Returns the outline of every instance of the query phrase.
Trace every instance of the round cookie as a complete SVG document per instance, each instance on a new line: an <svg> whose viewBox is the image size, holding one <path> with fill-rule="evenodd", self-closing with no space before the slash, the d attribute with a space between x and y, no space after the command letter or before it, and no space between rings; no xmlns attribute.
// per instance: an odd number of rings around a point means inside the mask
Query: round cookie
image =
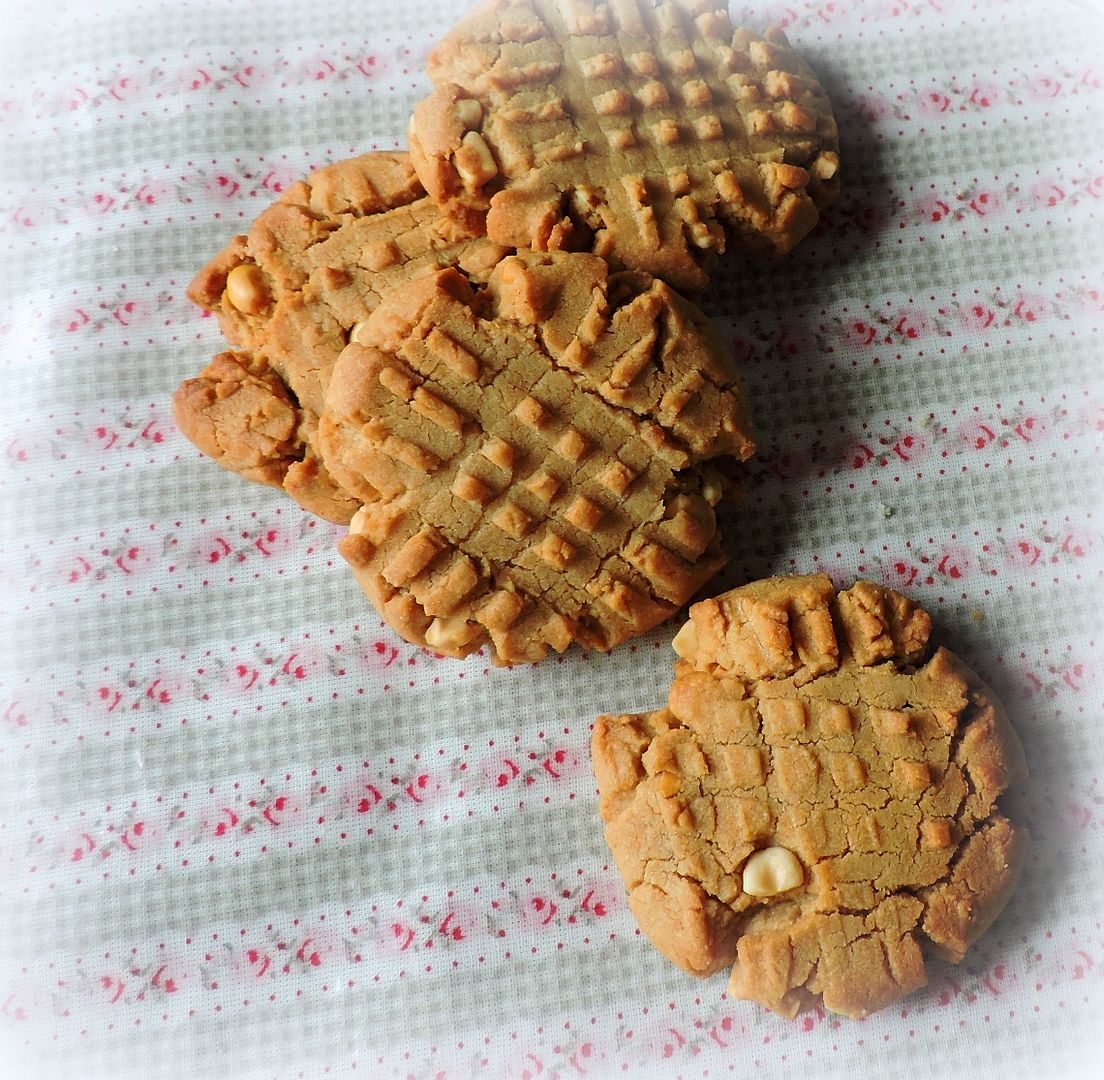
<svg viewBox="0 0 1104 1080"><path fill-rule="evenodd" d="M442 270L386 297L334 366L318 438L326 467L342 486L363 504L340 548L383 617L408 640L457 657L489 644L497 662L534 661L575 641L603 651L661 621L687 601L723 564L713 507L722 494L723 476L701 462L724 456L746 459L754 450L743 392L729 354L699 311L664 284L640 273L610 274L604 261L588 253L519 253L502 260L479 291L460 269Z"/></svg>
<svg viewBox="0 0 1104 1080"><path fill-rule="evenodd" d="M410 153L424 187L450 217L504 245L542 250L591 250L615 267L645 270L684 291L705 287L707 261L730 241L739 247L787 252L813 227L820 208L838 194L839 138L828 97L813 72L776 28L759 35L732 27L725 5L709 0L619 0L598 4L585 0L487 0L464 17L430 54L427 71L438 89L415 108L409 130Z"/></svg>
<svg viewBox="0 0 1104 1080"><path fill-rule="evenodd" d="M650 714L599 717L591 745L606 834L638 923L663 954L693 974L708 975L733 965L727 991L791 1017L820 998L828 1010L860 1018L926 984L922 945L955 963L1001 911L1018 876L1027 837L1000 810L1000 796L1027 775L1022 748L993 692L945 648L929 649L929 615L895 591L863 581L837 594L827 575L762 580L695 605L673 644L680 657L666 707Z"/></svg>
<svg viewBox="0 0 1104 1080"><path fill-rule="evenodd" d="M224 333L238 351L222 353L196 378L185 381L174 398L174 413L183 434L222 465L250 479L282 487L306 509L339 523L347 523L359 505L328 475L315 449L315 433L331 368L361 321L377 306L381 294L419 275L462 262L475 277L484 277L506 252L482 238L476 239L442 216L423 190L405 153L374 152L320 169L294 185L259 216L246 236L237 236L191 282L189 298L218 317Z"/></svg>

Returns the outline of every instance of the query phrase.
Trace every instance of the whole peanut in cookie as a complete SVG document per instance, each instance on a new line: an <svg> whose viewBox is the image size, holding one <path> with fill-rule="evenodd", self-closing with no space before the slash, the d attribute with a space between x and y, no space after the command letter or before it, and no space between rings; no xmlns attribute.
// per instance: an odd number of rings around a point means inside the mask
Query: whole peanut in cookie
<svg viewBox="0 0 1104 1080"><path fill-rule="evenodd" d="M957 962L1003 909L1021 867L1027 834L1002 812L1001 796L1027 775L1022 748L993 692L945 648L931 649L929 615L897 592L863 581L838 594L827 575L762 580L694 605L673 644L680 657L666 707L648 714L599 717L591 745L606 835L640 927L663 954L693 974L708 975L731 966L728 992L789 1016L819 1001L830 1011L861 1018L926 984L924 952Z"/></svg>
<svg viewBox="0 0 1104 1080"><path fill-rule="evenodd" d="M728 352L699 311L664 284L642 273L610 273L604 261L590 254L518 252L499 263L482 289L459 269L444 270L385 297L334 367L319 428L319 446L329 473L362 504L340 549L382 616L408 640L457 657L487 645L498 662L533 661L573 643L604 650L658 623L684 604L723 564L714 509L726 483L719 458L746 459L754 449L743 391Z"/></svg>
<svg viewBox="0 0 1104 1080"><path fill-rule="evenodd" d="M727 246L787 252L814 226L820 209L838 193L839 137L827 95L813 72L776 28L759 34L732 26L725 6L712 0L569 0L488 0L469 12L430 54L427 71L438 89L415 108L408 138L418 177L448 216L506 246L548 250L592 250L616 268L643 269L685 291L704 287L709 259Z"/></svg>
<svg viewBox="0 0 1104 1080"><path fill-rule="evenodd" d="M506 252L443 218L418 181L405 153L374 152L320 169L296 184L259 216L247 235L238 236L198 274L188 290L191 300L215 314L235 350L221 353L198 376L183 383L174 397L174 414L183 434L221 465L249 479L283 488L305 508L335 522L347 523L359 505L327 472L316 450L315 435L326 384L337 357L385 292L420 275L462 262L474 278L484 277Z"/></svg>

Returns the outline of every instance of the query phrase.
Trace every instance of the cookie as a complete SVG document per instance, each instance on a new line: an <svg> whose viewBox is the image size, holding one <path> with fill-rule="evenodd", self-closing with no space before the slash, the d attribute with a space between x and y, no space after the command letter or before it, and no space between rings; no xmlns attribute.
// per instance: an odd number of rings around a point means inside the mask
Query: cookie
<svg viewBox="0 0 1104 1080"><path fill-rule="evenodd" d="M305 508L331 520L346 524L359 506L329 475L315 450L315 433L331 368L362 320L377 306L381 294L419 275L462 262L475 278L486 275L506 251L444 219L419 184L406 154L377 152L325 167L292 187L258 217L247 236L238 236L198 274L189 289L190 299L218 316L224 334L237 350L220 354L197 378L186 381L173 399L178 426L198 447L221 464L247 478L283 488Z"/></svg>
<svg viewBox="0 0 1104 1080"><path fill-rule="evenodd" d="M428 72L437 89L415 108L408 135L414 166L426 189L448 215L505 246L594 251L616 268L642 269L687 292L705 286L707 261L730 241L737 247L787 252L815 225L819 210L838 193L839 139L829 100L817 77L776 28L759 35L732 27L726 7L711 0L620 0L598 4L583 0L487 0L466 16L429 55Z"/></svg>
<svg viewBox="0 0 1104 1080"><path fill-rule="evenodd" d="M680 657L666 707L647 714L599 717L591 744L605 832L640 927L663 954L693 974L710 975L732 964L728 992L790 1016L821 998L826 1009L862 1018L926 984L922 945L955 963L1002 910L1020 870L1027 835L1000 810L1000 796L1027 775L1022 749L995 694L945 648L929 648L929 615L898 593L862 580L838 595L827 575L762 580L695 605L673 644Z"/></svg>
<svg viewBox="0 0 1104 1080"><path fill-rule="evenodd" d="M698 310L660 281L635 271L610 274L604 261L590 254L520 252L498 263L483 289L458 267L422 279L384 299L335 364L319 429L319 444L327 470L363 505L339 547L382 616L407 640L459 658L487 644L497 662L534 661L575 641L602 651L660 622L687 601L723 564L713 507L722 493L723 475L702 463L718 457L745 459L754 451L744 394L728 353Z"/></svg>

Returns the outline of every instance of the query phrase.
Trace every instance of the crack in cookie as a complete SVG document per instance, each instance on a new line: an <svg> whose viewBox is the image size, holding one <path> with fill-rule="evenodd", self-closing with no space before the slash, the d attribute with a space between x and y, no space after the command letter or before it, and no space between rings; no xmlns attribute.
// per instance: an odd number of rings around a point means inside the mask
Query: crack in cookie
<svg viewBox="0 0 1104 1080"><path fill-rule="evenodd" d="M920 941L955 963L1000 912L1018 875L1027 836L1000 812L999 797L1027 774L1021 746L992 692L944 647L929 653L930 617L897 592L863 581L838 595L826 575L761 580L695 605L674 643L680 657L666 707L646 714L598 717L591 746L606 834L638 923L663 954L694 974L708 975L732 965L728 992L791 1016L820 997L827 1009L858 1018L926 984Z"/></svg>

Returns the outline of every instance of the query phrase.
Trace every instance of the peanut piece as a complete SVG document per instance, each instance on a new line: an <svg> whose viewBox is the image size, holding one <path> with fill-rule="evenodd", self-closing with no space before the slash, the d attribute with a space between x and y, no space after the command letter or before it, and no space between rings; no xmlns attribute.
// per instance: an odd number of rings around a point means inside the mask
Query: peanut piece
<svg viewBox="0 0 1104 1080"><path fill-rule="evenodd" d="M792 852L783 847L769 847L753 853L745 862L742 874L742 885L744 892L757 897L770 897L794 889L804 882L804 872L800 863Z"/></svg>
<svg viewBox="0 0 1104 1080"><path fill-rule="evenodd" d="M675 653L682 659L689 659L697 651L698 645L697 631L692 620L688 620L678 632L672 642L672 647Z"/></svg>
<svg viewBox="0 0 1104 1080"><path fill-rule="evenodd" d="M456 116L465 130L471 130L478 126L482 118L483 112L481 104L475 99L463 98L457 100L454 107Z"/></svg>
<svg viewBox="0 0 1104 1080"><path fill-rule="evenodd" d="M454 163L458 174L466 187L473 190L495 177L498 173L498 168L487 144L481 135L474 131L468 131L463 138L461 146L454 156Z"/></svg>
<svg viewBox="0 0 1104 1080"><path fill-rule="evenodd" d="M478 625L472 626L461 616L446 618L435 618L426 631L425 638L428 646L442 652L447 652L461 648L473 638L478 630Z"/></svg>
<svg viewBox="0 0 1104 1080"><path fill-rule="evenodd" d="M225 290L225 295L230 304L243 313L249 315L257 315L268 306L271 299L263 273L257 265L252 263L244 263L233 268L227 276Z"/></svg>

